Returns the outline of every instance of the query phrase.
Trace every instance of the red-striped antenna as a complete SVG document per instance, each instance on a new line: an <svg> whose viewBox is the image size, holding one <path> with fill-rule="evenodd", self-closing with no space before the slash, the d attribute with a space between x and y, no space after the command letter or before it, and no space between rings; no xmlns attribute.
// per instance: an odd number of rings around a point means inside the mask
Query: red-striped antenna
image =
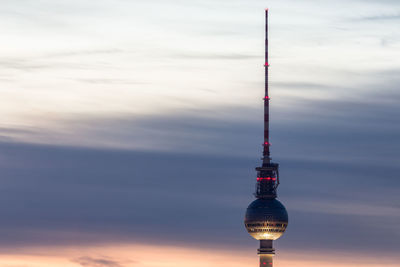
<svg viewBox="0 0 400 267"><path fill-rule="evenodd" d="M269 103L270 99L269 94L268 88L269 90L268 73L269 66L268 49L268 9L269 8L265 9L266 22L265 33L265 63L264 68L265 66L265 87L264 108L264 132L263 153L263 164L266 164L270 163L271 158L270 157L270 153L269 126Z"/></svg>

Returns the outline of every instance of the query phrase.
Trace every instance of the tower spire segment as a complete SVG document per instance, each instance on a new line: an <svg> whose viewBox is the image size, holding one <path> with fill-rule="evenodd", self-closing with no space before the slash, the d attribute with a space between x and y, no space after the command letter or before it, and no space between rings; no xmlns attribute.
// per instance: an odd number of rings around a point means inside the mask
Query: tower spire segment
<svg viewBox="0 0 400 267"><path fill-rule="evenodd" d="M270 102L269 93L269 82L268 77L269 64L268 49L268 9L266 9L265 12L266 21L265 26L265 66L264 64L265 70L265 86L264 107L264 133L263 154L263 163L268 164L270 161L270 152L269 131L269 100Z"/></svg>

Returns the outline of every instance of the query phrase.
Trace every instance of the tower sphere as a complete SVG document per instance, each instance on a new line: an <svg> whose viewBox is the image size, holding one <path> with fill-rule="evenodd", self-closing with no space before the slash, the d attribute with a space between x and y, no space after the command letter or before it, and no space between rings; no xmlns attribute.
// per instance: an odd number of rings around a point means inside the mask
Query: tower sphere
<svg viewBox="0 0 400 267"><path fill-rule="evenodd" d="M261 198L254 201L248 206L245 217L245 226L250 235L254 238L258 240L275 240L282 236L285 231L288 224L288 215L286 210L282 203L274 198L272 199L265 199Z"/></svg>

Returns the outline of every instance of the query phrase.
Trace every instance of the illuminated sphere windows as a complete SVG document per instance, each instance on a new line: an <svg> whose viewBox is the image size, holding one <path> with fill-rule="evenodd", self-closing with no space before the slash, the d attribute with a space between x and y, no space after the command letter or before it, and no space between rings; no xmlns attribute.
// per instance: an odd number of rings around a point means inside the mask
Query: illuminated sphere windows
<svg viewBox="0 0 400 267"><path fill-rule="evenodd" d="M257 199L250 204L247 209L245 217L245 225L248 232L252 237L258 240L275 240L282 236L285 231L288 224L288 215L286 210L284 206L278 200L274 199Z"/></svg>

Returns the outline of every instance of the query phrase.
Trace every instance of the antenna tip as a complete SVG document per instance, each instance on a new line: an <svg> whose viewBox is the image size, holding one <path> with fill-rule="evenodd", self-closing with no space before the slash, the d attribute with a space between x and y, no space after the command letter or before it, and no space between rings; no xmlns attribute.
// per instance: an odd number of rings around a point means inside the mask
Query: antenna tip
<svg viewBox="0 0 400 267"><path fill-rule="evenodd" d="M266 8L265 11L268 12L269 8Z"/></svg>

